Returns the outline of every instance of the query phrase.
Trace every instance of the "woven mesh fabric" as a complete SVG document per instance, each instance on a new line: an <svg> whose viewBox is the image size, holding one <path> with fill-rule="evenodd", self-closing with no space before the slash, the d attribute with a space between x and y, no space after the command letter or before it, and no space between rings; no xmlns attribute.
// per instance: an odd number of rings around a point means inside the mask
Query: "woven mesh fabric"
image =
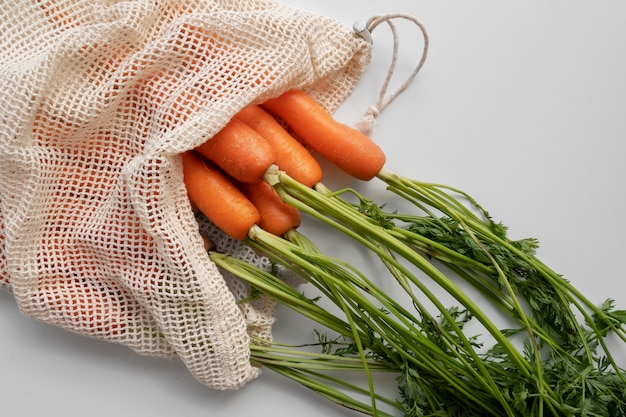
<svg viewBox="0 0 626 417"><path fill-rule="evenodd" d="M237 305L249 292L247 286L217 269L207 257L199 231L201 225L221 249L264 267L266 263L242 244L224 237L207 222L198 222L189 204L183 182L179 154L211 138L242 106L262 101L293 87L304 88L331 111L349 94L369 61L370 46L334 20L264 0L2 0L0 8L0 287L12 292L21 311L27 316L88 336L126 345L141 354L180 358L197 380L215 389L239 388L260 373L249 362L250 335L271 338L273 303L263 298Z"/></svg>

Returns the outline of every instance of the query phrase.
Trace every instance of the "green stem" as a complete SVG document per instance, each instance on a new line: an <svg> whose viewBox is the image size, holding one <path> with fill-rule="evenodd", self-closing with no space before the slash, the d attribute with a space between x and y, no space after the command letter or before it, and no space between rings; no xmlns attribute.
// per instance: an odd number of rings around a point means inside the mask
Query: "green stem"
<svg viewBox="0 0 626 417"><path fill-rule="evenodd" d="M298 264L304 274L311 277L311 282L316 283L314 276L322 276L321 281L327 282L327 285L341 290L343 299L348 301L353 307L353 311L357 313L361 312L365 314L360 317L360 328L365 329L370 329L383 336L384 340L407 361L421 368L427 374L444 378L457 395L461 395L473 402L479 404L485 410L490 410L495 415L501 415L501 410L492 406L488 401L477 394L476 385L459 378L458 375L467 375L468 370L472 373L471 367L458 368L458 364L445 352L440 351L427 337L419 337L419 345L411 349L412 355L407 349L410 340L414 340L419 333L411 331L383 313L368 300L359 293L352 290L349 284L354 281L345 274L330 274L324 269L315 264L307 264L308 260L318 253L303 255L301 247L291 246L287 242L260 229L255 229L251 234L252 244L261 243L256 249L263 251L270 247L272 252L280 252L282 258ZM315 260L317 264L329 264L333 262L328 258L323 258L318 255ZM370 293L376 298L379 290L374 286L369 284ZM395 311L399 306L390 305L391 312L400 318L403 314ZM373 349L387 349L390 348L379 344L374 340ZM450 372L443 364L459 369L455 373ZM336 303L335 298L339 297L337 291L328 295ZM392 351L387 353L392 356Z"/></svg>
<svg viewBox="0 0 626 417"><path fill-rule="evenodd" d="M210 251L209 255L211 260L218 266L230 272L272 298L295 310L300 314L343 336L352 336L352 330L349 324L320 307L311 300L271 274L246 262L225 254Z"/></svg>
<svg viewBox="0 0 626 417"><path fill-rule="evenodd" d="M383 335L394 335L384 338L400 352L404 352L405 347L395 344L395 340L409 341L418 338L419 342L419 347L412 350L427 363L437 366L438 362L430 360L423 352L429 352L436 357L440 357L439 362L446 363L450 366L457 365L446 353L441 351L427 338L411 330L416 325L416 318L411 321L406 320L407 312L369 281L362 282L363 276L356 277L334 269L332 275L325 269L320 269L320 265L332 266L335 261L331 258L321 255L310 254L306 256L296 249L296 254L291 252L287 242L260 229L256 229L253 235L253 241L264 243L274 251L280 251L286 259L291 259L298 264L305 275L309 277L309 281L320 289L331 287L336 290L326 294L335 304L339 303L338 297L353 303L355 312L362 312L360 319L362 321L361 328L372 329ZM353 282L360 288L365 288L368 295L381 302L383 307L391 313L391 317L400 319L400 323L391 319L359 292L350 287ZM316 263L307 264L308 260L314 258ZM340 289L343 296L339 296L336 289ZM263 250L264 246L257 246L258 250ZM320 282L325 283L325 286L319 286Z"/></svg>
<svg viewBox="0 0 626 417"><path fill-rule="evenodd" d="M362 359L353 357L304 351L293 347L287 348L277 346L270 342L266 342L270 344L251 344L251 351L254 362L280 364L297 369L307 370L312 369L319 371L363 371L363 363ZM388 372L396 372L387 363L379 362L372 360L367 361L368 368L372 371L385 373Z"/></svg>
<svg viewBox="0 0 626 417"><path fill-rule="evenodd" d="M394 417L393 415L373 408L369 405L356 400L348 394L320 381L320 378L326 377L330 381L338 383L347 388L359 393L364 393L364 390L340 380L327 377L317 373L309 372L311 375L301 370L290 368L269 363L266 363L265 366L277 373L287 377L292 380L310 389L319 395L329 400L346 408L357 411L366 415L384 417ZM393 404L390 400L385 402Z"/></svg>

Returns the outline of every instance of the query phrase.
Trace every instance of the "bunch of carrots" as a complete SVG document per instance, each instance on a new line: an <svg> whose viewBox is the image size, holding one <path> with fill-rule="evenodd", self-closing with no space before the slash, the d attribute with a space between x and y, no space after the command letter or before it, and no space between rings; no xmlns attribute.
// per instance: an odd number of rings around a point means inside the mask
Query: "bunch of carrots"
<svg viewBox="0 0 626 417"><path fill-rule="evenodd" d="M251 105L238 112L219 133L193 151L183 154L185 181L190 198L197 208L225 232L236 239L245 239L253 225L257 224L266 231L280 236L301 224L299 211L283 202L275 191L264 179L270 167L277 166L298 182L311 188L322 180L322 170L319 163L306 147L312 149L354 177L363 180L370 180L380 171L385 162L385 154L370 138L347 126L336 122L328 112L301 90L291 90L260 105ZM289 133L276 119L274 115L285 121L296 133L302 143Z"/></svg>
<svg viewBox="0 0 626 417"><path fill-rule="evenodd" d="M626 376L606 339L610 334L619 351L626 343L626 312L616 309L612 300L596 305L535 256L536 239L510 240L502 223L498 223L468 194L456 188L405 178L385 168L385 153L368 137L339 122L301 90L292 90L262 104L243 108L218 134L199 147L182 155L184 177L191 203L231 237L245 241L276 264L294 271L315 287L323 299L336 307L332 311L321 306L319 298L309 298L283 282L273 271L266 271L224 254L209 250L209 256L217 265L249 283L259 293L266 294L319 325L319 352L262 340L252 340L252 360L302 384L334 402L369 415L440 416L613 416L626 414ZM297 230L303 213L329 226L362 247L382 263L409 302L400 302L381 289L376 281L344 260L326 255ZM309 148L357 179L367 181L376 177L384 182L392 195L410 203L415 210L407 213L388 210L353 189L333 191L323 185L321 168ZM390 372L397 380L398 396L392 399L380 393L373 375ZM349 382L341 373L365 375L362 384ZM493 309L507 325L504 329L494 323ZM469 295L462 287L471 284L476 294ZM466 324L473 323L477 333L468 334ZM438 297L436 289L446 294Z"/></svg>

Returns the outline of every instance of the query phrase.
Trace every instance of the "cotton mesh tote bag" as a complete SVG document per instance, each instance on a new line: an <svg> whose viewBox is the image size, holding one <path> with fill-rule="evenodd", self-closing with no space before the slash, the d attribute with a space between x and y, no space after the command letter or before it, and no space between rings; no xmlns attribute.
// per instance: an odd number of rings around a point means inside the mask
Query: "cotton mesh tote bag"
<svg viewBox="0 0 626 417"><path fill-rule="evenodd" d="M291 88L302 88L331 111L349 94L370 60L370 44L336 21L265 0L57 0L3 0L0 9L0 287L12 293L23 315L88 336L125 345L142 354L181 359L196 379L210 387L220 389L238 388L256 377L260 371L250 364L249 342L251 335L270 339L274 317L273 302L262 297L251 302L237 303L249 295L248 287L217 268L206 255L198 226L215 241L218 248L267 268L269 263L238 241L232 240L193 214L183 181L180 154L210 139L241 107L273 97Z"/></svg>

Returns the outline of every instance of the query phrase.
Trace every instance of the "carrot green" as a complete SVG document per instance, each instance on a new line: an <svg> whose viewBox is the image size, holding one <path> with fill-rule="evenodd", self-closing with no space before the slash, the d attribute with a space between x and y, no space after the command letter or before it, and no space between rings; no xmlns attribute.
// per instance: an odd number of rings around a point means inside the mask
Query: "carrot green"
<svg viewBox="0 0 626 417"><path fill-rule="evenodd" d="M318 353L297 346L287 347L264 341L253 341L252 360L300 383L332 401L368 415L443 416L615 416L626 414L626 372L620 368L606 340L610 333L622 350L626 342L626 312L616 309L611 299L597 306L536 257L536 239L509 240L506 227L496 221L467 193L450 187L407 179L383 168L377 176L391 193L411 203L411 213L389 211L352 189L332 191L320 184L311 190L277 169L269 171L265 178L289 205L351 238L379 260L410 302L402 303L381 289L379 277L373 278L340 259L323 254L299 232L291 231L283 239L254 226L249 235L249 244L279 265L297 272L318 290L321 298L310 299L281 281L275 274L261 270L223 254L211 253L211 259L264 293L315 322L320 343ZM395 375L398 392L394 399L382 396L376 386L377 374ZM363 387L344 382L341 372L362 373ZM494 311L509 324L504 327L494 321ZM320 306L321 300L334 304L333 312ZM480 297L473 296L465 288L469 283Z"/></svg>

